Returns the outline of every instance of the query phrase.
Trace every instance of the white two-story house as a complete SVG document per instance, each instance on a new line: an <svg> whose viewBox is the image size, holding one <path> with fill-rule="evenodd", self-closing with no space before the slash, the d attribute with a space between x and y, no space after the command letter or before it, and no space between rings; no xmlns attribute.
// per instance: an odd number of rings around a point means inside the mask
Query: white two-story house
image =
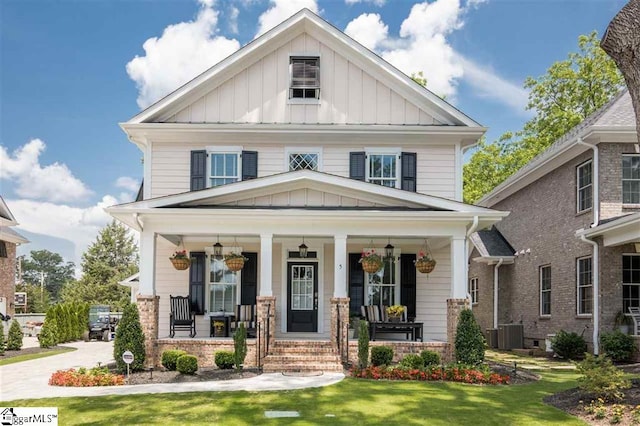
<svg viewBox="0 0 640 426"><path fill-rule="evenodd" d="M342 340L350 313L360 312L360 305L407 305L408 316L423 324L422 342L401 343L433 347L445 353L452 338L459 310L467 298L467 236L500 220L507 213L462 203L462 153L483 135L485 128L307 9L299 12L120 126L144 154L144 186L138 201L109 208L107 212L140 233L141 256L138 303L152 358L167 347L183 347L199 355L203 363L210 363L214 348L228 341L209 338L210 316L231 315L235 306L257 304L258 338L250 343L250 359L268 355L278 342L305 338L347 350ZM169 339L170 295L188 295L197 313L194 340L181 333ZM392 252L378 273L365 273L359 263L362 250L374 249L384 254L386 245ZM232 273L213 251L214 244L222 245L224 251L242 252L249 259L241 271ZM438 262L434 271L428 275L415 271L416 254L428 248ZM185 271L175 270L168 259L177 249L188 251L192 265ZM300 254L302 244L308 247L306 258Z"/></svg>

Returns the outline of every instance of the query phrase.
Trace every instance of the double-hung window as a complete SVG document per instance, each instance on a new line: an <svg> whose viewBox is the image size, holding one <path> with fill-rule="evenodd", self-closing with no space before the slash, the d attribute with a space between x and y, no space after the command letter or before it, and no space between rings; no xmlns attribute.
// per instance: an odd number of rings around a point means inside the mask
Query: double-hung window
<svg viewBox="0 0 640 426"><path fill-rule="evenodd" d="M622 200L623 204L640 204L640 155L635 154L633 155L623 155L622 160Z"/></svg>
<svg viewBox="0 0 640 426"><path fill-rule="evenodd" d="M592 257L577 258L577 315L591 315L593 311L593 280Z"/></svg>
<svg viewBox="0 0 640 426"><path fill-rule="evenodd" d="M583 212L592 208L593 198L593 190L592 161L590 160L578 166L576 173L577 177L576 181L577 185L577 213Z"/></svg>
<svg viewBox="0 0 640 426"><path fill-rule="evenodd" d="M396 152L367 152L366 173L366 180L371 183L389 187L398 188L399 186L399 178L400 174L399 165L400 153Z"/></svg>
<svg viewBox="0 0 640 426"><path fill-rule="evenodd" d="M469 279L468 292L470 296L472 305L474 305L478 303L478 279L479 278L476 277Z"/></svg>
<svg viewBox="0 0 640 426"><path fill-rule="evenodd" d="M290 86L289 99L319 99L320 85L320 68L319 57L305 56L292 56L290 59L290 70L291 82Z"/></svg>
<svg viewBox="0 0 640 426"><path fill-rule="evenodd" d="M233 272L228 269L223 259L210 256L209 285L209 312L223 312L233 314L237 301L237 296L239 284L240 272Z"/></svg>
<svg viewBox="0 0 640 426"><path fill-rule="evenodd" d="M640 307L640 254L625 254L622 258L622 273L623 295L623 312L628 314L628 307Z"/></svg>
<svg viewBox="0 0 640 426"><path fill-rule="evenodd" d="M547 265L539 268L540 294L540 316L547 316L551 315L551 266Z"/></svg>
<svg viewBox="0 0 640 426"><path fill-rule="evenodd" d="M208 170L209 186L211 187L223 185L240 181L242 176L241 171L240 150L209 151L209 165Z"/></svg>
<svg viewBox="0 0 640 426"><path fill-rule="evenodd" d="M399 285L400 281L400 271L399 264L392 258L383 258L383 266L377 273L365 273L367 286L366 290L367 300L367 304L372 305L389 306L400 303ZM383 253L385 249L376 249L376 252ZM398 256L397 249L395 255Z"/></svg>

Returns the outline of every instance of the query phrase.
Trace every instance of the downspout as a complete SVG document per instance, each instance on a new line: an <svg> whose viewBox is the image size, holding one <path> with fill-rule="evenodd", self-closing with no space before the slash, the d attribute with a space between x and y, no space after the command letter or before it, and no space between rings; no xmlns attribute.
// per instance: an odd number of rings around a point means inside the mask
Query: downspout
<svg viewBox="0 0 640 426"><path fill-rule="evenodd" d="M504 258L500 258L500 259L494 268L494 283L493 318L493 328L496 329L498 328L498 294L499 272L499 267L504 263Z"/></svg>
<svg viewBox="0 0 640 426"><path fill-rule="evenodd" d="M600 211L599 196L599 150L597 145L592 144L585 142L580 137L576 140L578 144L586 146L593 150L593 157L592 161L593 167L593 211L593 220L592 227L598 226L599 222Z"/></svg>
<svg viewBox="0 0 640 426"><path fill-rule="evenodd" d="M467 230L466 237L464 241L464 252L466 256L465 260L466 264L464 275L464 281L468 289L468 283L469 257L471 253L469 251L469 244L470 236L477 230L479 223L479 216L475 215L471 227ZM470 296L467 291L467 299L470 299ZM469 304L469 309L472 309L472 303Z"/></svg>
<svg viewBox="0 0 640 426"><path fill-rule="evenodd" d="M593 291L594 295L593 300L593 337L594 355L599 355L599 248L597 242L587 239L584 235L580 235L581 240L586 243L593 245Z"/></svg>
<svg viewBox="0 0 640 426"><path fill-rule="evenodd" d="M134 219L135 219L137 223L140 228L140 232L144 231L143 230L143 224L140 218L138 213L134 213Z"/></svg>

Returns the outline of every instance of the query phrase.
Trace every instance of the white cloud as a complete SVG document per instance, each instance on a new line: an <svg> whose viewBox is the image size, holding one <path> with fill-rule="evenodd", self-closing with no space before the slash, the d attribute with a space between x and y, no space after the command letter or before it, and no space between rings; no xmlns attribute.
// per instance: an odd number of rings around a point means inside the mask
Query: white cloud
<svg viewBox="0 0 640 426"><path fill-rule="evenodd" d="M18 183L14 191L20 197L56 202L77 201L93 194L80 180L75 177L65 164L61 164L57 162L43 167L40 163L40 156L47 146L41 139L33 139L9 155L5 147L0 146L0 178Z"/></svg>
<svg viewBox="0 0 640 426"><path fill-rule="evenodd" d="M238 34L238 24L239 10L236 6L231 6L229 10L228 19L228 24L230 31L234 34Z"/></svg>
<svg viewBox="0 0 640 426"><path fill-rule="evenodd" d="M256 38L282 22L302 9L307 8L315 13L318 13L317 0L270 0L271 7L259 16L259 25L258 30L255 36Z"/></svg>
<svg viewBox="0 0 640 426"><path fill-rule="evenodd" d="M138 191L140 186L140 182L136 179L126 176L122 176L124 177L119 177L116 181L116 187L123 188L127 190L132 192L136 192Z"/></svg>
<svg viewBox="0 0 640 426"><path fill-rule="evenodd" d="M362 3L370 3L380 7L384 5L386 2L386 0L345 0L345 3L351 5L351 4Z"/></svg>
<svg viewBox="0 0 640 426"><path fill-rule="evenodd" d="M165 28L161 37L154 37L146 40L143 46L146 56L137 56L126 65L126 70L130 78L135 81L139 92L137 102L140 107L144 108L181 86L240 48L240 44L237 40L215 35L217 28L219 12L213 9L214 0L200 0L201 7L195 20L171 25Z"/></svg>
<svg viewBox="0 0 640 426"><path fill-rule="evenodd" d="M388 26L384 24L379 14L363 14L349 22L345 29L345 33L359 42L369 49L374 50L382 42L388 38Z"/></svg>

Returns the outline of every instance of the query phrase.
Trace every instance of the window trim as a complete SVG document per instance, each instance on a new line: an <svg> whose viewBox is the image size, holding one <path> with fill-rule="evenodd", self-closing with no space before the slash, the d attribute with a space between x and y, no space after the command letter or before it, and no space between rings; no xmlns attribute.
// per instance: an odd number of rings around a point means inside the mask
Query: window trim
<svg viewBox="0 0 640 426"><path fill-rule="evenodd" d="M470 296L472 306L473 305L477 305L479 302L479 282L478 277L473 277L469 279L468 285L468 289L467 289Z"/></svg>
<svg viewBox="0 0 640 426"><path fill-rule="evenodd" d="M322 147L285 147L284 164L284 168L285 172L290 172L290 162L289 158L291 154L318 154L318 163L316 171L321 172L323 171L323 151Z"/></svg>
<svg viewBox="0 0 640 426"><path fill-rule="evenodd" d="M593 313L584 313L580 312L580 287L591 287L592 291L592 297L597 297L593 292L593 256L588 255L576 258L576 303L576 315L579 317L588 318L592 317ZM591 272L590 270L591 278L591 284L588 286L580 286L580 260L591 259Z"/></svg>
<svg viewBox="0 0 640 426"><path fill-rule="evenodd" d="M211 292L213 284L211 280L211 265L213 254L213 247L206 247L205 252L205 272L206 276L205 281L205 302L204 307L205 311L205 315L211 316L218 315L221 311L211 311ZM241 278L242 270L236 272L236 291L233 311L224 313L228 315L233 315L235 311L235 305L239 304L241 299ZM242 253L243 249L240 247L223 247L223 254L227 254L232 251L236 253Z"/></svg>
<svg viewBox="0 0 640 426"><path fill-rule="evenodd" d="M633 286L637 286L640 287L640 282L636 283L630 282L632 283L625 283L624 278L624 262L622 262L621 265L621 269L622 275L621 279L622 289L622 293L623 313L627 314L624 309L624 289L625 285ZM634 257L640 257L640 253L622 253L621 255L623 259L625 256Z"/></svg>
<svg viewBox="0 0 640 426"><path fill-rule="evenodd" d="M551 264L546 264L548 265L543 265L539 266L539 316L542 317L547 318L551 316L551 306L552 298L551 300L552 282L552 275ZM549 289L543 289L543 270L547 268L549 269ZM543 293L549 293L549 313L543 313Z"/></svg>
<svg viewBox="0 0 640 426"><path fill-rule="evenodd" d="M402 177L402 169L401 171L402 161L401 157L402 155L402 148L378 147L376 148L365 148L365 182L371 183L370 168L370 155L381 155L388 156L393 155L395 156L396 166L395 171L396 175L395 180L395 184L394 188L401 189Z"/></svg>
<svg viewBox="0 0 640 426"><path fill-rule="evenodd" d="M594 179L593 172L593 163L592 159L590 159L576 166L576 213L578 214L590 211L593 207L593 183ZM582 187L580 187L580 170L587 166L590 166L591 181L589 184ZM580 208L581 194L581 190L587 189L589 187L591 194L591 201L588 207L581 210Z"/></svg>
<svg viewBox="0 0 640 426"><path fill-rule="evenodd" d="M625 179L624 177L622 163L621 166L621 170L620 168L621 178L621 202L623 206L635 207L640 205L639 203L625 203L624 200L624 182L627 181L636 182L640 182L640 179ZM623 153L621 158L628 157L636 157L640 158L640 154L634 153ZM621 161L623 161L622 158Z"/></svg>
<svg viewBox="0 0 640 426"><path fill-rule="evenodd" d="M211 158L212 154L235 154L237 157L237 178L236 182L242 181L242 156L243 146L209 146L205 148L207 153L206 166L206 188L212 188L211 181L212 178L211 173Z"/></svg>
<svg viewBox="0 0 640 426"><path fill-rule="evenodd" d="M288 81L288 85L287 104L320 104L320 94L322 82L321 75L321 56L319 52L300 52L302 53L293 52L289 54L288 73L289 80ZM317 59L318 63L318 86L308 87L316 90L316 97L310 98L300 98L292 96L292 90L293 74L292 61L295 59Z"/></svg>
<svg viewBox="0 0 640 426"><path fill-rule="evenodd" d="M399 262L396 260L400 257L401 253L400 248L395 248L393 257L396 261L394 281L395 281L393 285L394 291L394 298L393 305L399 305L401 300L401 270ZM364 299L367 304L369 304L369 292L370 280L369 278L371 274L363 270L364 276ZM370 247L368 248L364 248L361 250L368 251L375 250L375 252L380 254L385 252L384 247ZM387 284L381 284L386 286L391 287L391 285Z"/></svg>

